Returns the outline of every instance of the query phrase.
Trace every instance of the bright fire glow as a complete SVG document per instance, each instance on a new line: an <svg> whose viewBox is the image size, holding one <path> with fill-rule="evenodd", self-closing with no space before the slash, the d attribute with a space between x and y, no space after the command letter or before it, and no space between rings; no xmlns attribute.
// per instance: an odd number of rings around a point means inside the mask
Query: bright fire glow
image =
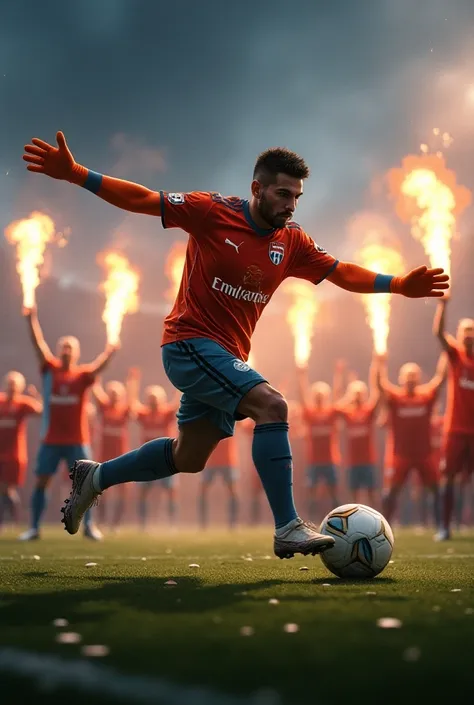
<svg viewBox="0 0 474 705"><path fill-rule="evenodd" d="M449 275L451 268L451 241L456 232L456 217L470 204L471 196L469 189L457 184L455 173L446 167L444 158L440 152L435 155L412 155L404 158L401 168L391 170L388 176L391 193L397 199L396 212L402 220L411 224L412 236L421 242L432 267L442 267ZM443 139L450 137L447 133L443 133Z"/></svg>
<svg viewBox="0 0 474 705"><path fill-rule="evenodd" d="M138 308L138 290L140 278L138 272L132 268L126 257L116 252L111 251L97 255L97 262L106 269L106 280L100 284L100 290L104 291L106 300L102 318L106 326L107 343L114 345L119 343L121 330L124 316L128 313L134 313Z"/></svg>
<svg viewBox="0 0 474 705"><path fill-rule="evenodd" d="M35 305L35 292L40 282L40 268L44 261L44 254L47 244L54 241L55 233L55 225L50 217L40 212L35 211L27 218L12 222L5 230L5 236L8 242L16 247L17 264L16 268L20 278L23 294L23 307L30 309Z"/></svg>
<svg viewBox="0 0 474 705"><path fill-rule="evenodd" d="M386 354L389 329L391 298L391 294L363 294L362 299L366 312L367 321L372 333L374 348L377 354ZM377 243L366 244L357 254L356 258L360 265L378 273L385 274L400 275L404 270L404 263L401 254L394 248Z"/></svg>
<svg viewBox="0 0 474 705"><path fill-rule="evenodd" d="M173 304L178 294L184 267L187 245L181 241L177 241L172 246L167 256L165 264L165 272L170 284L169 288L165 293L165 298Z"/></svg>
<svg viewBox="0 0 474 705"><path fill-rule="evenodd" d="M305 367L310 357L312 340L314 329L314 323L319 307L318 303L315 296L315 287L311 283L304 280L287 280L284 285L284 291L292 297L292 302L288 310L286 318L292 332L294 340L294 354L297 367Z"/></svg>

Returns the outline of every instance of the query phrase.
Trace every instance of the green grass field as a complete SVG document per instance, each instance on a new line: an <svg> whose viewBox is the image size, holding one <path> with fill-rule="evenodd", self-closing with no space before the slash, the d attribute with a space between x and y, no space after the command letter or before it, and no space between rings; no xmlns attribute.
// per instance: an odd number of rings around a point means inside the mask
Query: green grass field
<svg viewBox="0 0 474 705"><path fill-rule="evenodd" d="M123 692L110 697L94 689L82 694L76 686L58 688L53 677L40 686L37 675L12 673L5 662L6 647L80 660L82 644L104 644L111 650L105 658L87 658L99 669L110 667L119 673L162 678L181 686L202 686L225 695L247 696L260 690L278 691L284 703L338 703L343 701L389 703L445 703L464 691L469 680L472 688L466 702L473 698L474 630L474 532L461 534L450 543L434 544L430 533L398 532L393 560L379 579L348 582L331 577L318 558L298 558L283 562L272 556L272 529L144 535L127 530L96 545L51 528L42 541L19 545L11 532L0 536L0 679L0 703L52 702L52 693L66 698L68 705L116 702L211 703L210 696L140 700L140 684L136 686L137 700ZM78 632L82 639L80 644L61 644L54 641L60 631ZM401 629L380 629L375 622L384 616L402 620ZM61 630L51 623L58 618L68 619L69 626ZM261 694L254 702L274 703L270 693ZM296 634L283 631L287 623L299 625ZM241 627L252 627L253 635L241 636ZM178 582L173 588L164 586L169 579Z"/></svg>

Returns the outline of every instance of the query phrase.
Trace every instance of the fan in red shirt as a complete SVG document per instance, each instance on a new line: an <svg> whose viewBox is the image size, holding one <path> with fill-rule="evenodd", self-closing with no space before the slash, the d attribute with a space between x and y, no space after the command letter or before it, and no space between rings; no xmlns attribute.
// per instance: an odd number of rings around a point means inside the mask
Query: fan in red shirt
<svg viewBox="0 0 474 705"><path fill-rule="evenodd" d="M376 416L379 406L380 396L376 383L376 367L372 365L370 376L370 392L366 383L360 380L354 380L348 386L345 397L337 404L337 410L344 421L345 429L346 453L348 472L348 485L352 494L351 501L361 503L362 497L361 492L366 491L368 504L373 507L376 505L375 489L377 484L376 469L375 426Z"/></svg>
<svg viewBox="0 0 474 705"><path fill-rule="evenodd" d="M443 448L442 471L443 506L442 528L436 536L437 540L448 540L450 536L450 528L453 509L455 479L459 480L463 486L474 471L474 320L465 318L459 322L456 338L445 332L445 310L449 297L445 296L439 303L434 322L434 330L448 356L447 408L445 414L445 435Z"/></svg>
<svg viewBox="0 0 474 705"><path fill-rule="evenodd" d="M129 424L131 413L127 395L126 385L119 381L113 380L106 383L105 388L98 382L93 385L92 392L96 400L98 407L97 431L98 435L98 457L104 462L129 451ZM123 484L115 487L112 497L115 501L110 524L112 529L117 529L122 521L126 506L126 494L127 485ZM98 515L101 522L105 522L105 502L100 502Z"/></svg>
<svg viewBox="0 0 474 705"><path fill-rule="evenodd" d="M311 520L315 521L320 509L318 505L318 490L322 484L331 501L331 508L339 506L338 495L338 471L340 463L340 455L338 433L338 424L339 414L336 404L342 395L343 379L345 368L345 361L338 361L334 372L333 390L327 382L319 381L310 385L308 377L308 371L306 367L297 367L297 376L301 407L302 423L306 440L306 481L308 489L308 512Z"/></svg>
<svg viewBox="0 0 474 705"><path fill-rule="evenodd" d="M90 457L89 445L90 441L87 413L88 391L93 384L97 375L108 363L116 347L108 345L104 352L88 365L79 365L80 348L78 339L70 335L60 338L57 345L57 356L53 355L44 338L37 316L36 309L28 309L24 311L28 325L30 336L39 361L42 380L43 411L42 420L41 442L37 458L35 473L37 478L32 497L31 528L20 536L20 540L32 540L40 538L40 525L42 516L46 507L46 490L61 461L65 461L70 468L76 460ZM96 540L100 539L101 535L97 528L92 525L90 514L85 519L84 533L85 537Z"/></svg>
<svg viewBox="0 0 474 705"><path fill-rule="evenodd" d="M238 451L236 437L235 436L222 440L209 457L206 467L200 477L201 479L199 496L198 501L198 511L201 528L206 528L208 524L208 494L211 484L220 476L225 486L228 497L228 525L230 529L235 528L238 516L238 501L237 492L238 470Z"/></svg>
<svg viewBox="0 0 474 705"><path fill-rule="evenodd" d="M30 385L29 390L35 396L23 394L25 387L25 377L17 371L10 371L4 378L4 392L0 392L0 526L2 525L6 512L10 513L11 519L16 523L18 522L20 501L17 488L23 486L28 461L27 454L26 421L28 416L42 414L42 403L38 400L36 390Z"/></svg>
<svg viewBox="0 0 474 705"><path fill-rule="evenodd" d="M288 408L284 397L247 363L251 338L262 312L286 277L304 278L316 285L325 279L344 289L359 293L398 293L410 297L440 296L449 285L443 270L421 267L401 277L378 274L351 263L339 262L316 243L292 218L310 170L301 156L283 147L263 151L254 164L250 200L197 191L187 193L153 192L143 186L93 172L75 161L62 132L58 132L56 147L36 138L25 147L24 161L28 162L28 170L80 185L113 205L129 211L161 217L164 228L180 228L189 234L183 277L173 310L165 320L162 350L163 365L172 384L183 393L178 414L179 438L161 438L139 448L133 456L125 455L103 464L88 462L76 463L70 501L64 508L65 529L72 534L77 533L84 513L104 489L125 482L162 478L180 472L202 472L215 446L225 437L233 436L235 421L250 416L254 421L253 459L273 513L275 526L274 552L283 559L299 553L316 554L334 545L334 538L320 535L314 525L299 518L294 503L292 485L292 455L289 441Z"/></svg>
<svg viewBox="0 0 474 705"><path fill-rule="evenodd" d="M170 435L176 422L176 414L178 401L168 402L165 390L159 385L151 385L145 388L145 404L139 401L140 371L136 368L132 368L129 373L128 387L132 414L140 429L140 441L142 445L153 441L157 438ZM149 507L152 489L161 490L165 493L167 500L168 519L171 525L175 525L177 508L176 485L176 477L172 475L155 481L139 481L138 486L139 495L138 504L138 511L139 525L143 531L147 528L149 517Z"/></svg>
<svg viewBox="0 0 474 705"><path fill-rule="evenodd" d="M408 363L402 366L399 373L399 386L394 385L388 381L386 366L386 356L379 356L378 379L379 388L384 398L388 413L388 429L389 433L385 458L383 512L388 521L392 519L400 492L413 470L417 472L423 486L432 492L435 526L439 522L438 470L433 460L431 419L440 389L445 379L445 365L441 359L435 376L426 384L421 384L421 369L414 363Z"/></svg>

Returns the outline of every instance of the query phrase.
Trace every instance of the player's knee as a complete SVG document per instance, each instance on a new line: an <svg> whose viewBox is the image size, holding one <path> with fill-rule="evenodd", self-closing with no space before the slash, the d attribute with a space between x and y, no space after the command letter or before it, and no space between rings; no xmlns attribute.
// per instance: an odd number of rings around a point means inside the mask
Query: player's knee
<svg viewBox="0 0 474 705"><path fill-rule="evenodd" d="M280 393L275 390L270 393L263 395L261 405L257 412L255 420L256 424L279 422L288 422L288 406L286 400Z"/></svg>

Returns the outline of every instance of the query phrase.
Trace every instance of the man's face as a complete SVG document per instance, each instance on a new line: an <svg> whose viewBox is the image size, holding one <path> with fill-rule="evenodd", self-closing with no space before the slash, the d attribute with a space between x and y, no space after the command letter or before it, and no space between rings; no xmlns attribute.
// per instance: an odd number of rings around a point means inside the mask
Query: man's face
<svg viewBox="0 0 474 705"><path fill-rule="evenodd" d="M458 339L462 346L463 345L468 354L472 354L474 351L474 323L466 320L461 322L458 331Z"/></svg>
<svg viewBox="0 0 474 705"><path fill-rule="evenodd" d="M283 174L278 174L276 182L264 187L260 182L256 181L252 182L252 192L256 199L259 213L262 218L267 222L270 227L277 228L284 228L292 219L299 199L303 192L303 181L299 179Z"/></svg>
<svg viewBox="0 0 474 705"><path fill-rule="evenodd" d="M420 384L421 380L421 372L419 368L415 365L409 365L409 366L401 368L400 375L400 384L405 387L405 390L410 393L413 393L416 388Z"/></svg>

